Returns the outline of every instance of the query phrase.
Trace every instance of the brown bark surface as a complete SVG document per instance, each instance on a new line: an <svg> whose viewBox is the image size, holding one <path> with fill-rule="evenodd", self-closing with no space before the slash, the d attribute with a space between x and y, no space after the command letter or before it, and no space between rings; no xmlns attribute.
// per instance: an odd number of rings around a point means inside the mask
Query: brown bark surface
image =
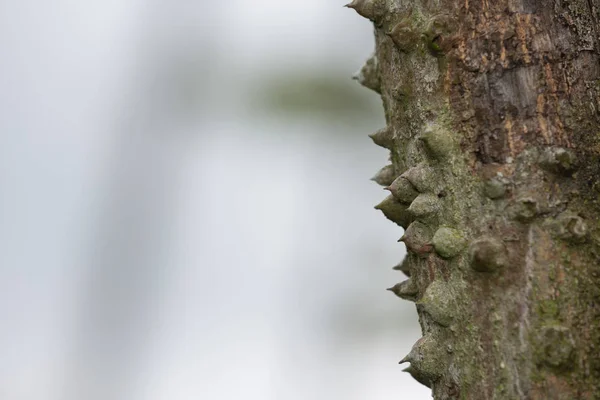
<svg viewBox="0 0 600 400"><path fill-rule="evenodd" d="M357 77L362 84L381 94L388 126L371 135L375 143L390 150L391 164L376 175L376 182L388 186L391 193L378 207L385 216L405 229L403 240L409 253L399 268L410 277L392 289L399 297L416 302L423 335L403 361L411 363L408 371L419 381L430 386L436 399L600 399L600 87L599 38L600 0L413 0L355 0L348 6L375 23L376 51Z"/></svg>

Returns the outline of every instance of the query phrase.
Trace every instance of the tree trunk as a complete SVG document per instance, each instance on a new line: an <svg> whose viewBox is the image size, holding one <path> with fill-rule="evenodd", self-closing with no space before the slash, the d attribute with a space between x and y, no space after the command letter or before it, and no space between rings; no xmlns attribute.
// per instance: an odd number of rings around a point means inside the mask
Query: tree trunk
<svg viewBox="0 0 600 400"><path fill-rule="evenodd" d="M406 230L402 239L409 253L398 268L410 278L390 289L400 297L416 302L423 335L403 362L409 362L408 372L432 389L435 399L600 399L600 127L599 0L355 0L348 6L375 23L376 52L356 77L364 85L380 93L385 110L387 127L371 135L373 142L390 150L391 163L373 178L392 192L376 208Z"/></svg>

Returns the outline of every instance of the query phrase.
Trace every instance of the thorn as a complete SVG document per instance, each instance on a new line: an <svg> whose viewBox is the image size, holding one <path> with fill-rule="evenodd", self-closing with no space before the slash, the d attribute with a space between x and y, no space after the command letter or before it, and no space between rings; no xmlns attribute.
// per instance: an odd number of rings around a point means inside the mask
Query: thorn
<svg viewBox="0 0 600 400"><path fill-rule="evenodd" d="M393 129L390 127L386 127L368 135L375 144L386 149L390 150L393 148L394 144L395 135Z"/></svg>
<svg viewBox="0 0 600 400"><path fill-rule="evenodd" d="M390 164L384 167L375 174L371 179L373 181L383 186L389 186L395 179L397 175L396 174L394 166Z"/></svg>
<svg viewBox="0 0 600 400"><path fill-rule="evenodd" d="M432 216L438 213L440 209L440 203L438 197L432 194L426 193L422 193L416 197L411 204L408 209L416 219L425 218Z"/></svg>
<svg viewBox="0 0 600 400"><path fill-rule="evenodd" d="M446 227L440 227L433 236L432 242L433 246L438 254L443 258L446 259L452 258L458 255L463 249L466 246L467 242L462 232L452 228Z"/></svg>
<svg viewBox="0 0 600 400"><path fill-rule="evenodd" d="M420 163L404 172L401 176L407 179L417 191L421 193L426 192L432 190L436 183L434 177L434 172L432 168L428 166L423 163Z"/></svg>
<svg viewBox="0 0 600 400"><path fill-rule="evenodd" d="M441 280L435 280L429 284L429 285L421 298L417 303L417 308L431 317L431 319L440 325L446 327L450 326L454 318L456 310L455 296L452 287Z"/></svg>
<svg viewBox="0 0 600 400"><path fill-rule="evenodd" d="M492 272L507 267L510 263L508 252L506 247L503 241L497 238L491 237L484 237L478 239L471 243L469 250L469 257L472 269L481 272Z"/></svg>
<svg viewBox="0 0 600 400"><path fill-rule="evenodd" d="M363 17L368 19L374 22L378 21L380 23L386 12L386 2L383 0L354 0L345 6L346 8L350 8L354 9L357 13Z"/></svg>
<svg viewBox="0 0 600 400"><path fill-rule="evenodd" d="M398 49L403 52L408 52L412 50L415 46L418 40L418 35L417 30L409 17L405 17L394 26L390 29L385 32L392 40Z"/></svg>
<svg viewBox="0 0 600 400"><path fill-rule="evenodd" d="M389 190L399 201L403 203L410 204L419 194L412 184L404 177L400 176L393 181L392 184L383 189Z"/></svg>
<svg viewBox="0 0 600 400"><path fill-rule="evenodd" d="M393 270L397 270L403 272L406 276L410 277L411 275L411 266L410 259L407 255L402 261L401 263L393 267Z"/></svg>
<svg viewBox="0 0 600 400"><path fill-rule="evenodd" d="M379 94L381 94L381 84L379 72L378 61L377 55L373 54L364 64L352 77L352 79L356 80L363 86L374 91Z"/></svg>
<svg viewBox="0 0 600 400"><path fill-rule="evenodd" d="M431 384L430 380L426 377L420 374L419 373L411 364L410 366L402 370L403 372L407 372L408 373L416 380L420 383L429 388L431 388Z"/></svg>
<svg viewBox="0 0 600 400"><path fill-rule="evenodd" d="M421 383L426 384L436 382L442 376L448 365L448 354L444 346L440 345L440 341L432 336L425 336L418 340L413 346L409 354L399 363L410 362L411 375Z"/></svg>
<svg viewBox="0 0 600 400"><path fill-rule="evenodd" d="M402 299L415 302L415 298L418 293L418 289L416 285L413 280L409 279L397 284L392 287L387 289L392 292L398 297Z"/></svg>
<svg viewBox="0 0 600 400"><path fill-rule="evenodd" d="M450 156L454 148L454 143L452 138L448 133L438 126L428 125L425 129L425 131L418 139L422 141L428 153L435 159L442 160Z"/></svg>
<svg viewBox="0 0 600 400"><path fill-rule="evenodd" d="M405 244L408 251L416 254L421 257L426 258L432 250L431 239L433 234L430 228L426 225L419 221L415 221L407 227L403 236L401 239Z"/></svg>
<svg viewBox="0 0 600 400"><path fill-rule="evenodd" d="M404 228L408 227L411 222L412 222L412 218L410 214L407 210L407 206L399 202L392 195L388 195L385 199L375 206L374 208L382 212L386 218Z"/></svg>

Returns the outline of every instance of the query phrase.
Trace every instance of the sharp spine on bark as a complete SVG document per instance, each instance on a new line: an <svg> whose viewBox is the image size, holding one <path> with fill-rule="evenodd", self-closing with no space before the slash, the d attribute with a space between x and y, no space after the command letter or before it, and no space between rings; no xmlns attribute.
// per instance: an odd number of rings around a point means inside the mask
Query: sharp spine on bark
<svg viewBox="0 0 600 400"><path fill-rule="evenodd" d="M414 187L418 192L422 193L432 189L433 185L433 171L430 167L422 163L410 168L401 175L401 176L407 179Z"/></svg>
<svg viewBox="0 0 600 400"><path fill-rule="evenodd" d="M449 286L441 281L435 280L429 284L422 297L417 303L417 308L430 315L433 320L440 325L445 327L449 327L454 317L454 299Z"/></svg>
<svg viewBox="0 0 600 400"><path fill-rule="evenodd" d="M503 241L493 237L483 237L472 242L469 248L469 253L470 265L474 270L482 272L492 272L507 267L509 263L508 251Z"/></svg>
<svg viewBox="0 0 600 400"><path fill-rule="evenodd" d="M463 249L466 245L466 240L461 232L455 229L446 227L442 227L437 230L432 239L433 245L437 253L443 258L448 259L457 256Z"/></svg>
<svg viewBox="0 0 600 400"><path fill-rule="evenodd" d="M416 374L426 380L432 383L438 380L443 374L446 369L448 361L448 355L444 349L444 347L430 336L425 336L416 342L407 356L399 362L401 364L405 362L410 362L411 366Z"/></svg>
<svg viewBox="0 0 600 400"><path fill-rule="evenodd" d="M394 166L390 164L384 167L375 174L371 179L373 181L377 183L382 186L388 186L394 181L397 176Z"/></svg>
<svg viewBox="0 0 600 400"><path fill-rule="evenodd" d="M415 48L419 38L419 34L414 26L410 16L405 16L388 31L386 33L392 40L396 47L403 52L409 52Z"/></svg>
<svg viewBox="0 0 600 400"><path fill-rule="evenodd" d="M396 199L403 203L409 204L420 194L415 188L409 181L409 180L402 176L400 176L393 181L392 184L383 189L389 190Z"/></svg>
<svg viewBox="0 0 600 400"><path fill-rule="evenodd" d="M410 224L403 235L398 241L404 242L408 251L421 255L423 255L431 250L431 241L432 233L429 227L421 222L415 221Z"/></svg>
<svg viewBox="0 0 600 400"><path fill-rule="evenodd" d="M383 213L388 219L406 229L412 221L412 216L407 210L407 206L401 203L391 195L388 195L382 202L375 206L375 209L382 211Z"/></svg>
<svg viewBox="0 0 600 400"><path fill-rule="evenodd" d="M369 136L376 145L380 146L389 150L393 148L395 140L395 135L392 127L386 127L375 132L369 135Z"/></svg>
<svg viewBox="0 0 600 400"><path fill-rule="evenodd" d="M403 372L407 372L408 373L416 380L423 385L429 388L431 388L431 382L428 378L424 376L419 374L411 365L403 370Z"/></svg>
<svg viewBox="0 0 600 400"><path fill-rule="evenodd" d="M353 79L358 81L361 85L376 92L376 93L381 94L381 86L379 73L378 66L378 60L376 55L374 55L369 58L361 68L353 77Z"/></svg>
<svg viewBox="0 0 600 400"><path fill-rule="evenodd" d="M386 12L386 0L353 0L352 2L345 5L344 7L351 8L355 10L358 14L376 23L378 23L385 14Z"/></svg>
<svg viewBox="0 0 600 400"><path fill-rule="evenodd" d="M405 300L412 301L416 301L416 296L418 293L418 288L414 282L411 278L397 284L390 288L385 289L392 292L398 297Z"/></svg>
<svg viewBox="0 0 600 400"><path fill-rule="evenodd" d="M568 175L572 174L578 167L577 162L577 157L571 150L559 147L551 147L553 148L548 148L543 151L539 159L540 167L550 172L559 174Z"/></svg>
<svg viewBox="0 0 600 400"><path fill-rule="evenodd" d="M440 203L438 197L432 194L428 193L421 193L415 198L408 208L408 210L416 219L427 218L436 215L440 208Z"/></svg>
<svg viewBox="0 0 600 400"><path fill-rule="evenodd" d="M397 270L402 272L408 277L412 276L411 275L411 265L410 258L409 256L405 256L405 257L401 263L393 267L394 270Z"/></svg>
<svg viewBox="0 0 600 400"><path fill-rule="evenodd" d="M449 157L453 153L454 143L452 138L449 134L439 127L430 124L426 127L424 133L419 138L424 144L427 151L435 160L443 160Z"/></svg>

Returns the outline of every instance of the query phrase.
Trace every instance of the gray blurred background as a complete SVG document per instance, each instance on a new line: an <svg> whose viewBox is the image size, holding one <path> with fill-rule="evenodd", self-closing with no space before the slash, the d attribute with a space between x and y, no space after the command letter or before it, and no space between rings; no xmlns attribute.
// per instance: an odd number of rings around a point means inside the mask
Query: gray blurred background
<svg viewBox="0 0 600 400"><path fill-rule="evenodd" d="M335 0L160 1L156 0L50 1L0 1L0 321L0 398L8 400L165 400L428 399L430 391L417 383L397 364L420 336L414 306L383 290L404 278L390 268L401 260L405 249L395 241L403 232L373 208L386 194L368 178L387 162L387 152L373 145L366 135L384 126L380 98L349 79L373 50L372 25Z"/></svg>

